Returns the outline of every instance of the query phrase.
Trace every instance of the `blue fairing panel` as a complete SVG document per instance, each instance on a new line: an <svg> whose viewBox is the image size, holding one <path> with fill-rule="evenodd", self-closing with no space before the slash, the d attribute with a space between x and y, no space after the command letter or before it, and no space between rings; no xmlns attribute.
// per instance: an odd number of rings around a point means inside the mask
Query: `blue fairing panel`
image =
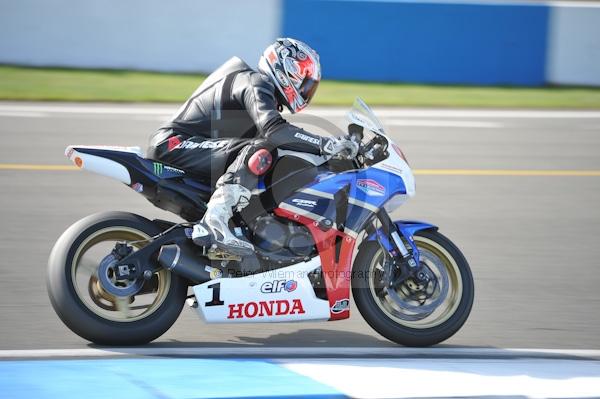
<svg viewBox="0 0 600 399"><path fill-rule="evenodd" d="M416 261L419 262L419 252L412 237L417 232L430 229L437 230L437 226L428 223L416 221L394 221L394 222L401 234L405 237L412 247L413 255ZM390 252L393 248L385 234L384 235L380 228L376 233L371 234L367 239L367 241L375 241L378 239L381 244Z"/></svg>
<svg viewBox="0 0 600 399"><path fill-rule="evenodd" d="M307 188L332 195L347 185L350 186L349 197L380 209L392 197L399 194L406 194L406 188L402 177L392 173L374 168L365 169L349 171L332 175L328 175L326 179L319 180L307 186Z"/></svg>

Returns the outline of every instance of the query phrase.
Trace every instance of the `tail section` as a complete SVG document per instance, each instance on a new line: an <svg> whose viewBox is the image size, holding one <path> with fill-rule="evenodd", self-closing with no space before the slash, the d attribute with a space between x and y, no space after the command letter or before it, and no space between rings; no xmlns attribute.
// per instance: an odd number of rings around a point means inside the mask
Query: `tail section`
<svg viewBox="0 0 600 399"><path fill-rule="evenodd" d="M95 146L70 146L65 150L65 154L77 167L102 175L108 176L128 185L132 185L132 179L130 171L118 160L119 156L123 158L127 158L136 157L141 158L143 154L140 147L117 147Z"/></svg>
<svg viewBox="0 0 600 399"><path fill-rule="evenodd" d="M145 197L156 206L179 215L185 219L195 221L200 219L206 209L206 203L210 197L211 191L211 186L193 176L187 175L185 171L165 164L144 158L141 149L137 147L82 146L68 146L64 154L77 166L89 171L115 179L127 185Z"/></svg>

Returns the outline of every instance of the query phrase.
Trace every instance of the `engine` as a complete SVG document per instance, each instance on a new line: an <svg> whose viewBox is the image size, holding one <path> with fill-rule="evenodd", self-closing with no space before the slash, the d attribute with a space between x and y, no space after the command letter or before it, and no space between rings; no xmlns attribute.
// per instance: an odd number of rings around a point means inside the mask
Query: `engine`
<svg viewBox="0 0 600 399"><path fill-rule="evenodd" d="M314 241L308 229L303 225L271 215L267 215L257 218L252 227L253 233L253 243L257 249L257 253L262 260L279 265L286 265L299 262L316 255L316 249Z"/></svg>

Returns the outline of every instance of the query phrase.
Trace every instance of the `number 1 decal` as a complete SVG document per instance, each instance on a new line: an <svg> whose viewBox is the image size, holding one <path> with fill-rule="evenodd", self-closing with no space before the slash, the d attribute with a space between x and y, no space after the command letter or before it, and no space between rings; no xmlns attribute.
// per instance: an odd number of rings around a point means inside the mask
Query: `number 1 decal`
<svg viewBox="0 0 600 399"><path fill-rule="evenodd" d="M212 299L210 302L206 302L205 305L206 307L211 306L219 306L224 305L224 300L223 302L220 298L220 283L217 283L210 285L206 288L212 289L213 294Z"/></svg>

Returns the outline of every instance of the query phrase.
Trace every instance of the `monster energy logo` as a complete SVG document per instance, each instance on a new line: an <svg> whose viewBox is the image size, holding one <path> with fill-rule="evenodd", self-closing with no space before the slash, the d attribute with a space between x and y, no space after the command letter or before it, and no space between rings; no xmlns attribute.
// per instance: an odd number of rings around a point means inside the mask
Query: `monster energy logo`
<svg viewBox="0 0 600 399"><path fill-rule="evenodd" d="M163 172L163 164L161 163L154 162L153 165L153 171L156 176L161 176Z"/></svg>

